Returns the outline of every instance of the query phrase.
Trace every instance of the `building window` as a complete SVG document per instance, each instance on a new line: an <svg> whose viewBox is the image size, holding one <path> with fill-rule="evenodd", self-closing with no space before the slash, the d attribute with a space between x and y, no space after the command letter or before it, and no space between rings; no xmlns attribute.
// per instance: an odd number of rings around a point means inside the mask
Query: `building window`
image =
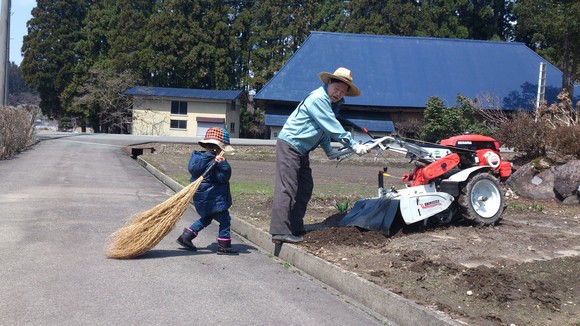
<svg viewBox="0 0 580 326"><path fill-rule="evenodd" d="M176 115L187 115L187 106L188 102L184 101L172 101L171 104L171 114Z"/></svg>
<svg viewBox="0 0 580 326"><path fill-rule="evenodd" d="M187 120L170 120L170 128L173 129L179 129L186 130L187 128Z"/></svg>
<svg viewBox="0 0 580 326"><path fill-rule="evenodd" d="M231 121L229 131L230 133L234 133L236 132L235 129L235 124L236 123L232 122Z"/></svg>

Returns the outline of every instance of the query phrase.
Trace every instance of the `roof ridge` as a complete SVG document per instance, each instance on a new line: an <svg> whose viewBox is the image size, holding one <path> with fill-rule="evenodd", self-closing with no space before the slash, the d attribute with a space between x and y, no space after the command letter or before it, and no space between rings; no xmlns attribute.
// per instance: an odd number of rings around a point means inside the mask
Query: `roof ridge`
<svg viewBox="0 0 580 326"><path fill-rule="evenodd" d="M379 34L366 34L344 33L338 32L316 31L311 31L311 34L329 34L347 36L361 38L361 37L376 38L382 38L405 39L416 39L438 41L452 42L453 41L457 42L486 43L495 43L505 45L526 45L522 42L508 41L486 40L465 39L457 38L440 38L436 37L414 36L385 35Z"/></svg>

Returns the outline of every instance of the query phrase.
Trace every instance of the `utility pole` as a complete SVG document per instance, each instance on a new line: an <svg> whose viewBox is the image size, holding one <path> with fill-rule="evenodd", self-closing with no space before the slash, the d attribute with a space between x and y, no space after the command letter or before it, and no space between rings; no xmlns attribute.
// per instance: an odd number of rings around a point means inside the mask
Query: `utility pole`
<svg viewBox="0 0 580 326"><path fill-rule="evenodd" d="M10 29L11 0L2 0L2 4L0 16L0 106L8 106L8 81L9 57Z"/></svg>

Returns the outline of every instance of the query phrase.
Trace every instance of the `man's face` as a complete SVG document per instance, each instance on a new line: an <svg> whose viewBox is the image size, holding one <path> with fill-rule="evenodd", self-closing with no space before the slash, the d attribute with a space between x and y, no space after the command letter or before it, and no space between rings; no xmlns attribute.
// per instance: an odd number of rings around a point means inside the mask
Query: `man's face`
<svg viewBox="0 0 580 326"><path fill-rule="evenodd" d="M341 82L333 82L335 83L330 83L328 86L328 94L333 104L341 100L349 90L349 86L345 83Z"/></svg>

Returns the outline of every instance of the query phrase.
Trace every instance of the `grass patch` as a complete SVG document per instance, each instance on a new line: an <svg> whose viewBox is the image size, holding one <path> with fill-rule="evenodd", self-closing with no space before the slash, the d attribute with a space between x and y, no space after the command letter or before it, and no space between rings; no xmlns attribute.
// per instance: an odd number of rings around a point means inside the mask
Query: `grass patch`
<svg viewBox="0 0 580 326"><path fill-rule="evenodd" d="M541 204L537 203L533 203L531 207L532 210L540 212L543 212L544 208L545 207Z"/></svg>
<svg viewBox="0 0 580 326"><path fill-rule="evenodd" d="M346 212L358 199L371 197L377 195L372 191L366 191L367 189L348 187L333 187L327 184L323 184L314 188L309 207L326 206L330 205L334 207L340 212ZM230 188L233 200L237 202L253 201L264 202L272 199L274 194L274 184L268 180L268 182L244 181L236 181L230 183Z"/></svg>
<svg viewBox="0 0 580 326"><path fill-rule="evenodd" d="M334 199L346 197L351 198L364 198L376 196L376 192L374 189L370 190L362 186L358 187L348 186L336 186L325 184L315 185L312 198L321 200ZM240 181L232 182L230 184L232 195L257 194L273 197L274 189L274 184L269 180L266 182L245 181L245 182Z"/></svg>
<svg viewBox="0 0 580 326"><path fill-rule="evenodd" d="M335 206L339 212L346 212L348 210L349 206L349 202L346 200L342 200L344 201L340 201L336 203L335 202Z"/></svg>
<svg viewBox="0 0 580 326"><path fill-rule="evenodd" d="M324 199L344 197L355 198L366 198L373 197L377 195L377 190L371 186L351 184L338 185L324 184L316 184L315 180L315 185L313 197Z"/></svg>
<svg viewBox="0 0 580 326"><path fill-rule="evenodd" d="M262 196L273 197L274 189L274 185L270 182L271 183L248 182L230 182L230 189L233 197L241 196L251 194L260 195Z"/></svg>
<svg viewBox="0 0 580 326"><path fill-rule="evenodd" d="M526 204L515 202L511 202L509 203L508 204L508 208L512 209L512 210L520 212L527 211L543 212L544 208L543 204L539 203Z"/></svg>
<svg viewBox="0 0 580 326"><path fill-rule="evenodd" d="M508 204L508 208L517 211L523 211L527 210L528 206L520 203L515 202L511 202L509 203Z"/></svg>
<svg viewBox="0 0 580 326"><path fill-rule="evenodd" d="M178 182L180 184L184 186L186 186L190 183L190 179L191 175L189 174L181 174L177 175L171 175L170 177L174 180Z"/></svg>

